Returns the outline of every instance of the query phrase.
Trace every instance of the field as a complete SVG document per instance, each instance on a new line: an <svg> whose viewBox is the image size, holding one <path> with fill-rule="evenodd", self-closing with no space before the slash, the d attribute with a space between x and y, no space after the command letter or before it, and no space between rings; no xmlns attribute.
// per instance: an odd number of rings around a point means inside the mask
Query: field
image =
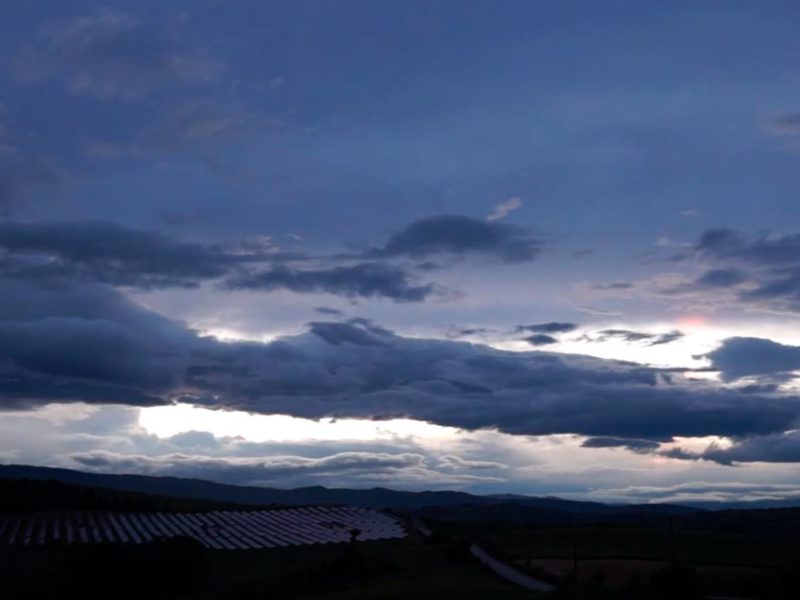
<svg viewBox="0 0 800 600"><path fill-rule="evenodd" d="M47 481L5 485L9 493L0 497L0 598L154 599L238 600L292 598L309 600L431 598L528 598L541 596L508 583L478 564L468 551L474 541L494 556L536 578L558 587L546 596L554 600L640 600L727 597L776 600L793 597L800 586L800 511L792 509L704 512L605 511L581 514L511 503L506 506L452 506L384 514L360 508L249 506L81 487ZM401 529L401 520L423 520L434 533L425 539L411 527Z"/></svg>
<svg viewBox="0 0 800 600"><path fill-rule="evenodd" d="M531 594L500 580L469 559L462 549L449 544L430 544L415 534L402 539L370 541L353 544L306 545L241 552L210 551L201 546L167 542L144 545L80 545L67 548L7 547L0 549L0 598L58 598L75 595L84 599L103 598L188 598L204 600L275 598L341 599L350 598L440 598L444 597L477 598L530 598Z"/></svg>
<svg viewBox="0 0 800 600"><path fill-rule="evenodd" d="M493 545L502 545L506 554L519 558L572 558L575 552L579 558L630 558L673 561L685 563L736 565L760 567L779 567L788 566L800 556L800 545L796 539L707 531L691 531L679 530L670 535L669 531L653 528L634 529L620 528L566 528L531 531L522 530L493 538Z"/></svg>
<svg viewBox="0 0 800 600"><path fill-rule="evenodd" d="M559 585L555 598L655 598L680 596L686 598L720 595L742 598L786 598L789 590L796 590L798 567L800 563L800 540L792 533L731 533L715 529L689 529L672 525L666 520L647 526L633 526L626 524L571 527L531 527L513 523L445 522L432 523L432 527L446 537L478 539L496 556L503 558L525 572Z"/></svg>

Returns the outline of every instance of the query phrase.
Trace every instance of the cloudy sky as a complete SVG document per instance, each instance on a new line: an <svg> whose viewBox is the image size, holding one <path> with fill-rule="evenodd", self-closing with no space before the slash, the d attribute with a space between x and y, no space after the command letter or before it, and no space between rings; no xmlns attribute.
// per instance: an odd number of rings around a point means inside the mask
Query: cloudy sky
<svg viewBox="0 0 800 600"><path fill-rule="evenodd" d="M623 501L800 497L800 157L800 7L795 0L762 2L330 0L57 1L7 2L0 13L0 461L113 472L187 476L275 487L315 485L528 493Z"/></svg>

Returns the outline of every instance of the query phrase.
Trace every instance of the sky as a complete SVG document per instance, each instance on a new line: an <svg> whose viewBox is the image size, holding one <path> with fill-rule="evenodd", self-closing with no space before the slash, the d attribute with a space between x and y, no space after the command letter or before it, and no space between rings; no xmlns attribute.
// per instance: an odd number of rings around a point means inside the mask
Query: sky
<svg viewBox="0 0 800 600"><path fill-rule="evenodd" d="M623 502L800 498L800 46L797 2L522 1L324 0L61 1L7 2L0 14L0 462L56 466L97 472L196 477L229 483L287 488L308 485L505 492Z"/></svg>

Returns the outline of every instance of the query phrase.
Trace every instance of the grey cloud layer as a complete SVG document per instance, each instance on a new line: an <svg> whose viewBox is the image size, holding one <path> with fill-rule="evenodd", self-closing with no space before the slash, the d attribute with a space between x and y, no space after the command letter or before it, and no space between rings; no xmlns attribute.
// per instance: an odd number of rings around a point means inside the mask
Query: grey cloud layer
<svg viewBox="0 0 800 600"><path fill-rule="evenodd" d="M524 325L520 325L515 328L516 333L528 332L533 334L522 339L527 342L532 346L536 347L550 345L557 343L558 341L554 334L568 333L577 329L578 325L574 323L564 322L547 322L538 324Z"/></svg>
<svg viewBox="0 0 800 600"><path fill-rule="evenodd" d="M191 331L176 323L141 308L113 290L99 286L81 286L63 283L42 285L26 281L0 279L0 296L4 297L0 317L0 374L3 403L6 407L34 405L50 401L82 401L94 403L119 403L139 405L165 404L164 395L180 384L181 372L186 366L189 349L199 350L204 343Z"/></svg>
<svg viewBox="0 0 800 600"><path fill-rule="evenodd" d="M286 289L299 293L325 292L348 297L384 297L403 302L420 302L435 292L433 285L415 285L407 271L395 266L374 262L369 262L348 266L338 266L325 269L310 269L300 270L282 266L260 272L252 272L230 278L224 285L230 289L263 290Z"/></svg>
<svg viewBox="0 0 800 600"><path fill-rule="evenodd" d="M729 229L719 228L705 231L695 245L691 254L675 257L682 262L693 261L705 270L692 281L664 290L667 294L685 294L702 296L711 292L726 293L737 302L758 305L780 310L795 311L800 310L800 234L778 235L748 235Z"/></svg>
<svg viewBox="0 0 800 600"><path fill-rule="evenodd" d="M701 452L690 452L679 450L663 453L674 458L712 461L726 465L741 463L766 462L771 463L800 463L800 430L796 429L784 433L738 439L731 446L722 446L718 444L712 444Z"/></svg>
<svg viewBox="0 0 800 600"><path fill-rule="evenodd" d="M446 455L437 460L430 456L414 452L385 452L374 450L342 451L314 456L283 454L265 444L250 444L254 448L239 448L252 456L208 455L209 452L236 450L236 446L247 446L229 439L219 440L199 432L188 432L156 443L156 446L186 446L186 451L176 451L164 454L147 454L125 453L101 449L70 453L65 458L67 465L96 472L121 472L163 476L189 477L242 485L275 485L279 486L320 484L343 488L343 481L350 485L379 485L389 483L404 486L445 486L500 481L494 474L506 468L503 464L486 461L475 461L452 455Z"/></svg>
<svg viewBox="0 0 800 600"><path fill-rule="evenodd" d="M436 255L449 255L462 256L468 254L481 254L511 263L525 262L533 259L542 251L542 242L534 238L523 228L498 222L489 222L460 215L441 215L417 220L390 237L383 247L369 251L367 256L423 258Z"/></svg>
<svg viewBox="0 0 800 600"><path fill-rule="evenodd" d="M609 448L622 447L635 452L649 452L659 448L659 443L652 440L619 438L613 437L589 437L582 444L583 447L592 448Z"/></svg>
<svg viewBox="0 0 800 600"><path fill-rule="evenodd" d="M580 339L591 342L603 342L611 340L616 340L633 343L641 343L648 346L654 346L671 343L679 340L683 338L685 334L677 330L659 334L635 331L624 329L605 329L597 332L594 336L586 335Z"/></svg>
<svg viewBox="0 0 800 600"><path fill-rule="evenodd" d="M567 333L577 329L578 325L574 323L564 322L545 322L547 323L542 323L527 325L520 325L516 328L518 332L527 331L534 333L543 333L547 334L560 333Z"/></svg>
<svg viewBox="0 0 800 600"><path fill-rule="evenodd" d="M293 478L352 476L356 474L367 474L376 479L382 476L401 475L405 471L426 467L423 455L408 453L343 452L318 458L286 455L272 455L265 457L215 457L177 453L155 456L120 454L99 450L72 454L69 458L81 467L96 470L207 478L215 481L275 483Z"/></svg>
<svg viewBox="0 0 800 600"><path fill-rule="evenodd" d="M98 282L120 285L142 287L196 286L199 281L221 277L235 266L266 259L266 254L242 249L238 252L218 246L196 243L184 243L162 234L104 222L50 223L23 223L7 222L0 224L0 247L10 256L3 262L0 254L0 269L23 278Z"/></svg>
<svg viewBox="0 0 800 600"><path fill-rule="evenodd" d="M304 260L303 255L284 255L267 242L245 242L232 246L183 242L164 234L104 222L50 223L23 223L7 222L0 224L0 248L6 252L0 255L0 272L20 279L69 282L82 281L143 288L196 287L203 281L225 279L221 286L231 289L271 290L288 289L298 293L324 292L351 297L384 297L399 301L422 301L434 292L434 285L416 285L409 274L398 266L376 262L342 266L334 265L320 268L288 267L278 263L288 260ZM253 270L256 265L266 263L275 265L267 271Z"/></svg>
<svg viewBox="0 0 800 600"><path fill-rule="evenodd" d="M555 338L546 334L536 334L522 338L531 345L534 346L542 346L554 344L559 341Z"/></svg>
<svg viewBox="0 0 800 600"><path fill-rule="evenodd" d="M791 376L793 371L800 371L800 347L781 344L767 339L747 337L737 337L724 340L720 346L705 356L711 361L712 368L719 370L724 379L733 380L745 377L760 377L785 379Z"/></svg>
<svg viewBox="0 0 800 600"><path fill-rule="evenodd" d="M756 482L752 483L742 482L718 482L692 481L669 486L630 486L622 488L598 490L599 492L623 498L630 502L641 502L654 501L663 502L700 501L726 501L795 498L800 496L800 485L794 484L768 483Z"/></svg>
<svg viewBox="0 0 800 600"><path fill-rule="evenodd" d="M17 299L5 308L0 322L3 404L8 407L37 405L56 400L80 400L103 403L155 404L181 400L212 407L310 417L411 418L467 429L494 428L513 434L579 433L584 435L668 441L672 436L744 436L777 434L791 429L800 415L800 400L792 396L746 394L712 385L678 381L650 367L587 357L540 352L514 353L453 341L404 338L361 318L339 323L312 323L308 333L268 343L224 343L200 336L177 323L144 310L109 289L83 286L45 287L25 282L4 282L3 296Z"/></svg>
<svg viewBox="0 0 800 600"><path fill-rule="evenodd" d="M42 223L7 222L0 224L0 274L30 280L101 282L111 285L145 288L196 287L204 281L215 280L222 289L271 291L283 288L298 293L327 293L353 298L386 298L399 302L420 302L432 296L445 294L445 287L419 281L410 268L389 259L404 254L414 256L419 252L482 252L499 256L503 261L523 257L518 229L462 217L434 217L435 227L422 226L424 241L415 249L411 240L417 235L392 237L385 248L368 260L333 256L311 257L301 253L283 253L268 240L244 241L234 245L208 244L181 241L170 235L104 222L76 222ZM489 237L474 237L474 227L491 230ZM406 231L416 232L419 222L409 226Z"/></svg>

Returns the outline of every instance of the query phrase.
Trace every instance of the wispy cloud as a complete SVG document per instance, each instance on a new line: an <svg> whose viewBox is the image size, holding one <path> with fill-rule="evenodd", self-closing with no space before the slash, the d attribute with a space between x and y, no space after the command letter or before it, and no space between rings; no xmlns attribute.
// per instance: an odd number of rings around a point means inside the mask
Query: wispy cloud
<svg viewBox="0 0 800 600"><path fill-rule="evenodd" d="M512 197L507 200L498 204L490 215L487 216L487 221L496 221L505 218L507 215L523 206L522 200L518 197Z"/></svg>

